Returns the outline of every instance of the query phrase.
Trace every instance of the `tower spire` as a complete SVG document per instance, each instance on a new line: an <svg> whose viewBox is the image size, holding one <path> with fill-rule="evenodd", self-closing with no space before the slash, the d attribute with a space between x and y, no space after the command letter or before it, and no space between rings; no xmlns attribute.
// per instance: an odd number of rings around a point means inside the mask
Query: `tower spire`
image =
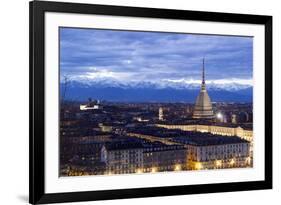
<svg viewBox="0 0 281 205"><path fill-rule="evenodd" d="M202 91L206 90L205 79L205 59L203 58L202 74L202 78L201 89Z"/></svg>
<svg viewBox="0 0 281 205"><path fill-rule="evenodd" d="M202 84L205 84L205 61L203 57L203 62L202 75Z"/></svg>

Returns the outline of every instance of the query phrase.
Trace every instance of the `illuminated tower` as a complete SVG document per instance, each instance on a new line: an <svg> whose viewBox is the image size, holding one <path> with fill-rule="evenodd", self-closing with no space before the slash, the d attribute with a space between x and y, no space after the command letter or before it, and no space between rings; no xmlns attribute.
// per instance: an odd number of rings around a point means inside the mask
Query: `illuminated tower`
<svg viewBox="0 0 281 205"><path fill-rule="evenodd" d="M163 109L161 106L159 109L159 120L162 121L164 120Z"/></svg>
<svg viewBox="0 0 281 205"><path fill-rule="evenodd" d="M232 124L237 124L237 115L236 114L232 114L231 116L231 120Z"/></svg>
<svg viewBox="0 0 281 205"><path fill-rule="evenodd" d="M214 116L211 101L206 89L205 76L205 67L204 58L203 61L202 74L202 78L201 89L199 94L197 97L193 113L193 118L202 119L210 119L214 118Z"/></svg>

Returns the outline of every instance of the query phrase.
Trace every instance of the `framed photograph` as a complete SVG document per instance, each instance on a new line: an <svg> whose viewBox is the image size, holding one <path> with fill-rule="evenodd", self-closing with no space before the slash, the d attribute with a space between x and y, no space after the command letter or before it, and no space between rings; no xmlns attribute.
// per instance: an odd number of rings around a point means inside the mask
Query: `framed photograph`
<svg viewBox="0 0 281 205"><path fill-rule="evenodd" d="M272 16L145 8L68 3L32 1L30 5L30 203L35 204L161 196L266 189L272 189Z"/></svg>

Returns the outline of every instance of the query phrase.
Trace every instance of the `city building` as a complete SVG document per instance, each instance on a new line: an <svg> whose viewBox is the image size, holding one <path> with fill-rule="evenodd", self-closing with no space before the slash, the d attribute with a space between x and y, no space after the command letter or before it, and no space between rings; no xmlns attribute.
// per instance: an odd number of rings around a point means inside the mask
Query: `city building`
<svg viewBox="0 0 281 205"><path fill-rule="evenodd" d="M231 117L231 123L233 124L237 124L237 115L236 114L232 114Z"/></svg>
<svg viewBox="0 0 281 205"><path fill-rule="evenodd" d="M167 145L163 143L159 142L152 142L144 140L142 142L138 142L134 143L128 141L123 143L117 142L113 142L107 143L102 147L101 154L101 161L106 164L106 174L119 174L134 173L153 172L174 171L178 171L183 170L187 168L187 152L186 148L182 145Z"/></svg>
<svg viewBox="0 0 281 205"><path fill-rule="evenodd" d="M205 76L205 65L204 60L203 58L202 76L202 80L200 92L198 96L197 97L193 113L193 118L200 119L210 119L214 118L214 115L212 106L211 101L206 89Z"/></svg>
<svg viewBox="0 0 281 205"><path fill-rule="evenodd" d="M155 142L151 143L147 143L144 150L143 155L144 159L143 160L144 165L143 170L145 172L156 172L171 171L175 171L186 170L187 168L187 152L186 148L182 145L167 145L163 143L159 142Z"/></svg>
<svg viewBox="0 0 281 205"><path fill-rule="evenodd" d="M227 136L219 134L214 134L206 132L194 131L186 131L179 129L169 129L158 127L148 126L134 130L136 131L131 130L128 134L131 136L150 141L153 145L152 151L158 147L152 143L160 142L170 147L177 147L177 151L178 156L174 157L173 161L168 162L170 155L172 156L177 152L166 153L164 160L167 160L167 166L171 167L164 167L165 165L156 164L161 162L160 158L155 159L154 166L150 165L147 167L159 167L163 166L165 170L170 170L177 165L183 170L206 169L231 168L234 167L247 167L252 165L251 150L251 142L236 136ZM144 162L150 161L148 157ZM182 152L178 151L182 148ZM143 157L146 157L145 153ZM180 161L176 161L177 158ZM155 154L156 158L157 154Z"/></svg>
<svg viewBox="0 0 281 205"><path fill-rule="evenodd" d="M233 168L236 167L251 167L250 148L250 143L247 141L242 139L235 136L227 137L205 133L192 132L188 132L186 136L182 136L173 138L173 141L185 144L188 154L188 169L192 170L211 169Z"/></svg>
<svg viewBox="0 0 281 205"><path fill-rule="evenodd" d="M162 121L164 120L163 108L161 106L159 109L159 120Z"/></svg>
<svg viewBox="0 0 281 205"><path fill-rule="evenodd" d="M111 125L107 125L102 123L98 123L100 124L98 125L100 129L100 131L105 132L111 132L113 128Z"/></svg>
<svg viewBox="0 0 281 205"><path fill-rule="evenodd" d="M138 170L143 170L143 147L142 143L138 142L109 142L104 145L101 150L101 161L105 163L106 165L106 174L117 174L136 173L140 171Z"/></svg>
<svg viewBox="0 0 281 205"><path fill-rule="evenodd" d="M236 136L240 138L248 141L252 143L253 141L253 131L249 129L246 129L236 125L235 126L225 125L200 124L180 125L172 125L160 124L156 124L156 126L168 129L177 129L185 131L205 132L210 133L215 135L232 136Z"/></svg>
<svg viewBox="0 0 281 205"><path fill-rule="evenodd" d="M92 101L91 97L90 99L89 97L89 102L86 104L81 104L80 106L80 110L97 110L102 108L102 106L101 106L99 101L98 100Z"/></svg>

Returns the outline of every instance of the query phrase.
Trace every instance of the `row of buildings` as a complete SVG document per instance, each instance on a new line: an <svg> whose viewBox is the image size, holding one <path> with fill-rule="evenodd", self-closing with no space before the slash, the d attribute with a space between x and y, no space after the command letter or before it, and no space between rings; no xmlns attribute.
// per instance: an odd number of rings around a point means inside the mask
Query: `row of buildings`
<svg viewBox="0 0 281 205"><path fill-rule="evenodd" d="M138 173L189 170L215 169L241 167L251 167L250 148L251 146L249 141L240 138L236 136L224 136L192 131L184 131L177 129L169 129L153 126L138 127L130 128L126 134L120 135L109 133L106 135L103 133L98 133L94 136L80 138L74 137L73 139L68 138L69 144L63 143L67 146L64 152L65 157L68 153L68 160L70 163L62 169L61 175L86 175L109 174L119 174Z"/></svg>
<svg viewBox="0 0 281 205"><path fill-rule="evenodd" d="M138 143L122 142L108 143L103 146L101 153L101 161L105 163L107 172L109 174L135 173L167 171L192 170L229 168L238 167L249 167L252 165L251 152L251 143L245 139L235 136L229 136L214 134L208 132L186 131L178 129L168 129L155 126L147 126L143 127L133 128L128 129L126 134L131 140L136 138L140 140Z"/></svg>
<svg viewBox="0 0 281 205"><path fill-rule="evenodd" d="M102 149L101 154L101 161L105 162L106 166L107 174L114 174L135 173L152 172L171 171L183 169L187 169L187 151L183 145L166 145L162 143L158 142L143 142L134 144L130 143L113 143L105 144Z"/></svg>
<svg viewBox="0 0 281 205"><path fill-rule="evenodd" d="M239 126L212 124L194 124L182 125L156 124L156 126L168 129L179 129L185 131L204 132L213 134L217 135L228 136L237 136L248 141L252 143L253 141L253 130L251 129L244 128Z"/></svg>

